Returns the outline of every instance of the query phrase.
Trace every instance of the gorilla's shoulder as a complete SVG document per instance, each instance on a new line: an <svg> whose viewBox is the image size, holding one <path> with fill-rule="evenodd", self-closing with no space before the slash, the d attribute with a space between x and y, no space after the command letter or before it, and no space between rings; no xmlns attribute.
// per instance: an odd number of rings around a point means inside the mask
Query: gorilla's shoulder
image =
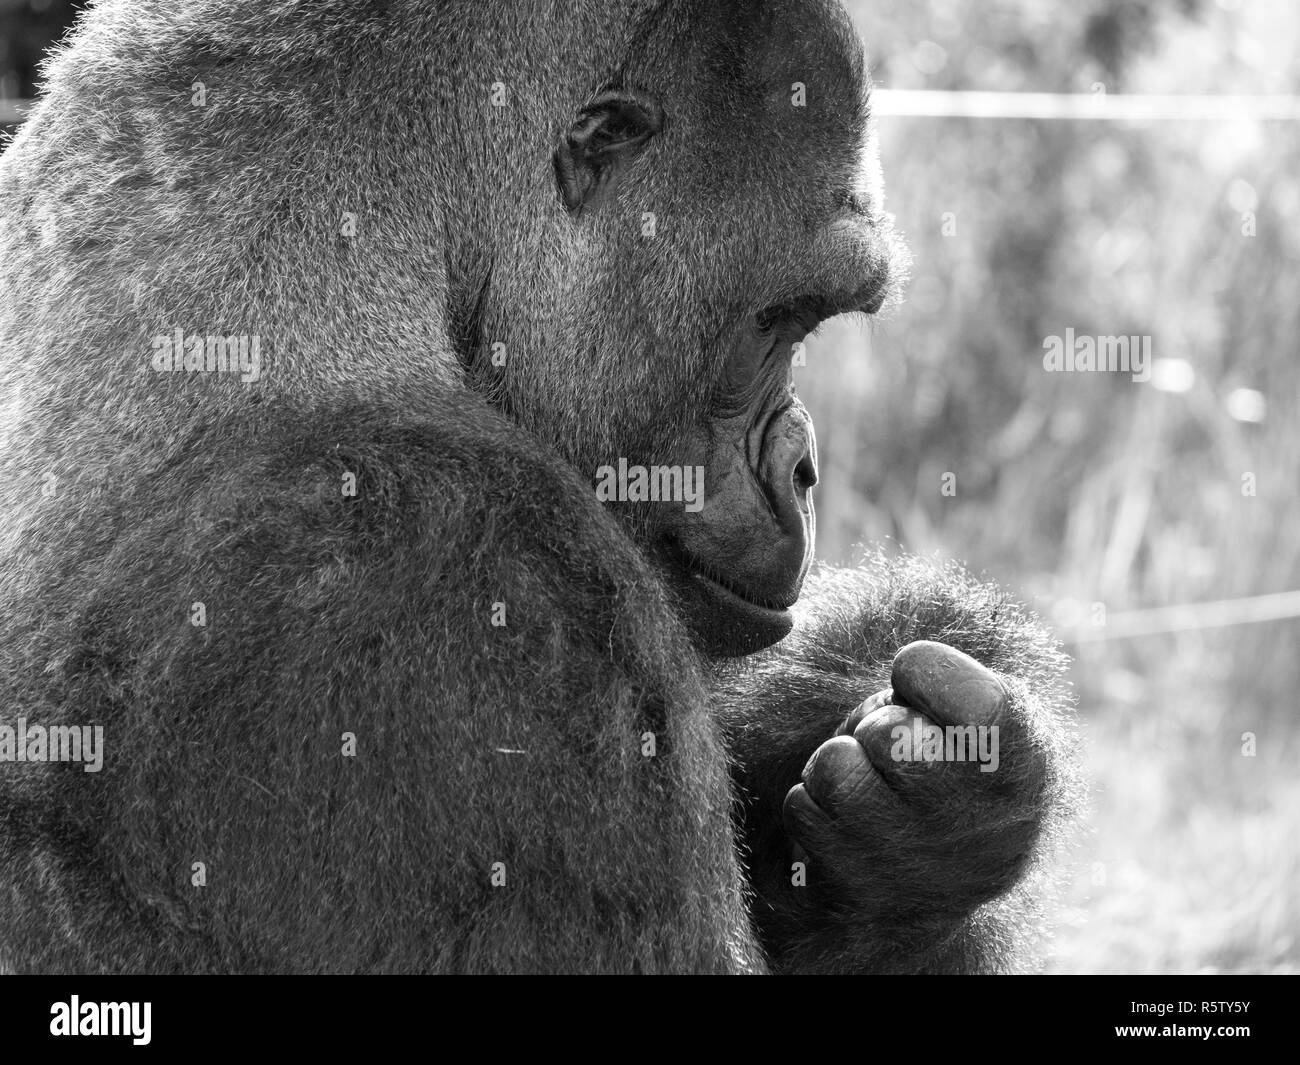
<svg viewBox="0 0 1300 1065"><path fill-rule="evenodd" d="M602 662L616 661L621 675L641 679L647 688L662 688L669 661L685 662L688 648L661 582L634 544L571 467L489 411L448 401L414 413L380 405L252 406L244 413L204 417L160 449L147 469L122 461L114 484L59 493L28 529L21 606L0 630L24 631L30 657L39 658L51 635L122 662L154 663L178 684L176 664L197 655L244 657L260 646L279 659L299 645L349 656L374 639L384 645L367 652L435 671L428 683L440 686L453 663L482 662L500 656L549 668L557 661L600 672ZM201 605L218 639L193 647L189 615ZM188 672L212 676L211 663ZM438 647L434 662L422 652Z"/></svg>
<svg viewBox="0 0 1300 1065"><path fill-rule="evenodd" d="M431 565L441 560L462 563L487 552L506 557L540 553L563 560L608 560L616 568L640 567L640 554L622 529L597 501L592 487L546 445L522 433L476 399L448 398L416 411L363 403L298 407L280 404L198 425L175 445L183 460L170 467L190 482L184 495L199 500L214 530L228 520L255 518L263 528L260 543L292 553L330 553L379 558L417 546ZM178 487L159 484L165 495ZM243 441L233 453L230 440Z"/></svg>
<svg viewBox="0 0 1300 1065"><path fill-rule="evenodd" d="M127 512L153 515L148 525L110 521L119 533L105 554L101 535L78 537L91 584L109 602L146 599L155 603L188 588L239 600L247 617L285 626L298 616L344 630L409 624L441 631L470 650L485 638L479 628L504 622L515 636L548 644L558 631L606 644L613 630L646 630L675 645L677 626L662 582L620 524L597 502L593 488L552 451L477 402L446 399L419 411L364 404L305 407L256 405L246 412L203 421L175 440L167 459L114 494ZM90 543L102 545L92 558L85 555Z"/></svg>

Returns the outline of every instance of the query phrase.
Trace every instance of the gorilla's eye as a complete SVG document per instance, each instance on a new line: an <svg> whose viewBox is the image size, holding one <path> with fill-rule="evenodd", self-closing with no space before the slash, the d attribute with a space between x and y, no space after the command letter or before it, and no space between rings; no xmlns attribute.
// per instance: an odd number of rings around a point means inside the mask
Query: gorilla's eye
<svg viewBox="0 0 1300 1065"><path fill-rule="evenodd" d="M792 360L795 344L821 324L824 302L811 296L790 302L768 307L754 316L742 331L723 369L714 391L714 412L720 417L761 409L760 398L769 393L774 397L792 390Z"/></svg>
<svg viewBox="0 0 1300 1065"><path fill-rule="evenodd" d="M762 336L774 333L781 320L782 314L782 307L771 307L759 312L755 319L755 328Z"/></svg>
<svg viewBox="0 0 1300 1065"><path fill-rule="evenodd" d="M664 112L658 101L646 93L621 88L604 92L580 112L554 153L554 164L560 195L568 210L575 215L592 206L607 194L614 180L623 169L664 126Z"/></svg>
<svg viewBox="0 0 1300 1065"><path fill-rule="evenodd" d="M824 299L810 295L787 303L767 308L757 316L758 327L765 330L778 331L790 337L792 342L801 338L816 329L826 317L830 316Z"/></svg>
<svg viewBox="0 0 1300 1065"><path fill-rule="evenodd" d="M755 409L759 395L778 384L779 360L774 357L778 349L783 350L782 320L779 315L759 314L742 332L725 364L714 391L714 412L721 417Z"/></svg>

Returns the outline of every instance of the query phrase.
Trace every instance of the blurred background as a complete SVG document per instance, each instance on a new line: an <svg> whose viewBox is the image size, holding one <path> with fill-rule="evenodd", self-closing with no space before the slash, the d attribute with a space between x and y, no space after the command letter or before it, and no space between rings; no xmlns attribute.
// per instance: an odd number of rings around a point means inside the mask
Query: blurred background
<svg viewBox="0 0 1300 1065"><path fill-rule="evenodd" d="M1069 858L1047 967L1054 972L1300 972L1300 335L1300 2L1281 0L847 0L882 93L877 117L889 208L913 249L913 275L904 304L878 323L831 322L811 341L798 386L818 425L822 482L817 491L820 556L850 562L866 542L935 557L953 557L1015 589L1069 645L1092 795L1084 833ZM57 0L0 0L0 122L14 129L42 50L60 36L74 8ZM1081 336L1150 336L1154 368L1145 384L1118 373L1046 373L1043 342L1070 329ZM1071 112L1106 94L1089 117L1004 117L1006 107L972 92L1065 94L1056 110ZM1154 94L1187 95L1144 119L1112 105ZM1240 115L1217 117L1190 93L1240 100ZM1260 95L1291 108L1292 118L1257 118Z"/></svg>
<svg viewBox="0 0 1300 1065"><path fill-rule="evenodd" d="M1049 966L1059 972L1300 972L1300 596L1260 598L1300 588L1300 121L1212 120L1190 99L1178 117L1144 121L880 115L878 123L888 207L913 248L913 276L904 304L881 324L830 324L810 347L798 386L818 425L823 479L817 490L819 554L847 562L863 540L960 560L1015 588L1068 642L1093 793L1087 833L1075 851ZM1285 0L851 0L878 85L887 89L1096 94L1300 94L1300 4ZM1124 373L1045 373L1044 338L1077 334L1151 336L1153 378L1140 384Z"/></svg>

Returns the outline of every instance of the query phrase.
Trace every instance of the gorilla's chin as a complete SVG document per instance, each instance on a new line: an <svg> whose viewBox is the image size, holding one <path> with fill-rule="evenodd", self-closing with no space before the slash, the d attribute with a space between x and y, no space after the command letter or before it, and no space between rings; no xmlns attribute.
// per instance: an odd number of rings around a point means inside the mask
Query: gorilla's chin
<svg viewBox="0 0 1300 1065"><path fill-rule="evenodd" d="M684 616L697 649L708 657L738 657L751 654L777 643L792 631L794 620L789 609L777 609L752 602L726 586L698 572L682 573L677 584L682 592Z"/></svg>

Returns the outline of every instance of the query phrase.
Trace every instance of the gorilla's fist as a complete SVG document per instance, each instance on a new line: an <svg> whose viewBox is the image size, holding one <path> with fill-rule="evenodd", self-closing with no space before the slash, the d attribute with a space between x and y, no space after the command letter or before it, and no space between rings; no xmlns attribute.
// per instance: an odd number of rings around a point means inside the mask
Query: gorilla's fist
<svg viewBox="0 0 1300 1065"><path fill-rule="evenodd" d="M891 687L874 695L852 710L834 736L818 747L784 800L784 821L798 857L807 857L810 875L847 903L867 903L884 913L962 914L1007 890L1021 874L1039 831L1047 767L1045 753L1033 743L1022 712L998 676L964 653L938 642L916 641L899 650L892 663Z"/></svg>

